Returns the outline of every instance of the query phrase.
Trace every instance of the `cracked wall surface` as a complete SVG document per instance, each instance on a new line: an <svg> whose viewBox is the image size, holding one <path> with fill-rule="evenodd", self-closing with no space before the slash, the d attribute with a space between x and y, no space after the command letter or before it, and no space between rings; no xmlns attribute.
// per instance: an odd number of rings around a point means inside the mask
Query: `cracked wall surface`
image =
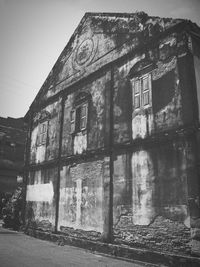
<svg viewBox="0 0 200 267"><path fill-rule="evenodd" d="M50 105L49 105L43 109L41 111L34 114L33 122L33 126L31 135L30 156L30 161L32 164L43 163L41 162L52 160L57 158L58 156L59 141L60 123L60 114L61 108L60 101L56 101L56 102ZM44 144L39 145L38 143L39 133L39 129L40 125L45 122L46 122L47 126L46 131L46 138Z"/></svg>

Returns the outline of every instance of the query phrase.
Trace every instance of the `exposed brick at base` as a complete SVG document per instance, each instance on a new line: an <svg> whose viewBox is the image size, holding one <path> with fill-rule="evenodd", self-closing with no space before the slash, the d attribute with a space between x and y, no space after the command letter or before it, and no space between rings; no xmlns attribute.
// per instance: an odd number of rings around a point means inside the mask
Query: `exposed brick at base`
<svg viewBox="0 0 200 267"><path fill-rule="evenodd" d="M178 253L183 255L190 254L191 250L190 249L190 229L184 226L184 224L178 222L174 222L168 219L159 216L148 226L133 226L127 229L127 227L121 228L115 228L114 233L114 242L117 244L123 244L131 246L129 247L145 248L149 249L154 251L154 250L166 252Z"/></svg>
<svg viewBox="0 0 200 267"><path fill-rule="evenodd" d="M131 260L136 260L154 264L158 264L160 266L178 267L178 266L182 267L186 267L190 266L195 267L199 267L200 263L200 259L195 257L183 256L178 254L160 253L155 251L151 251L146 249L142 249L130 248L129 246L121 245L110 244L97 241L93 241L89 240L81 239L77 237L67 237L63 235L56 234L44 232L29 228L25 233L29 235L44 240L46 240L57 243L57 244L62 246L65 245L70 245L82 248L90 251L95 253L96 252L105 254L116 257L125 258Z"/></svg>
<svg viewBox="0 0 200 267"><path fill-rule="evenodd" d="M68 227L60 227L60 232L61 230L62 235L64 235L70 238L70 237L74 238L73 237L77 238L76 237L80 238L85 239L96 241L100 241L102 238L102 236L100 232L92 231L85 231L81 229L76 229L76 230L72 228Z"/></svg>

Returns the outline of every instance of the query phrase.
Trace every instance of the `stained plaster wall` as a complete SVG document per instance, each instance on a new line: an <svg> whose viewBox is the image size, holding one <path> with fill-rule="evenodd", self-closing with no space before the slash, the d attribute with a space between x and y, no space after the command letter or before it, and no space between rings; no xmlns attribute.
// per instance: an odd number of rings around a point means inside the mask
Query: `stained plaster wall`
<svg viewBox="0 0 200 267"><path fill-rule="evenodd" d="M128 245L168 251L189 252L190 244L190 216L188 208L188 180L192 179L195 174L191 172L195 165L194 147L191 141L170 141L164 144L161 144L150 147L141 147L136 151L117 155L114 165L114 234L116 243L123 243Z"/></svg>
<svg viewBox="0 0 200 267"><path fill-rule="evenodd" d="M67 97L65 104L64 114L62 148L62 155L67 156L75 154L80 154L88 150L93 150L101 148L107 146L109 134L109 106L110 84L110 74L108 71L107 73L93 81L94 82L89 83ZM88 126L86 131L83 131L77 134L71 134L70 129L70 111L74 108L74 104L75 98L82 92L86 92L90 97L88 105Z"/></svg>
<svg viewBox="0 0 200 267"><path fill-rule="evenodd" d="M190 196L189 202L190 206L191 214L191 238L192 236L191 245L191 251L196 255L200 256L200 186L199 173L199 169L198 167L198 172L196 178L191 182L189 190ZM197 111L198 116L197 121L198 119L198 124L199 126L200 116L200 57L199 40L194 36L191 40L191 53L193 57L194 66L194 70L195 76L194 80L197 94L195 95L197 99L198 113ZM198 166L200 161L198 150L199 151L200 147L200 135L198 130L197 135L197 144L196 142L197 148L196 152L197 154L197 162Z"/></svg>
<svg viewBox="0 0 200 267"><path fill-rule="evenodd" d="M107 226L106 221L108 216L109 198L109 158L106 158L98 160L63 166L60 172L60 192L59 211L58 230L73 236L74 235L81 237L96 239L102 238L102 237L107 231Z"/></svg>
<svg viewBox="0 0 200 267"><path fill-rule="evenodd" d="M55 231L55 223L56 201L56 194L57 172L57 168L51 168L49 169L40 170L36 171L33 171L29 173L27 189L26 196L26 223L27 227L43 229L44 230L48 230Z"/></svg>
<svg viewBox="0 0 200 267"><path fill-rule="evenodd" d="M161 33L174 26L180 24L183 20L164 19L156 17L150 17L142 12L127 16L121 15L117 16L113 15L109 16L101 14L86 14L79 26L76 30L70 41L61 54L42 87L40 93L35 101L44 101L73 84L82 78L86 77L103 66L128 53L150 39L151 37Z"/></svg>
<svg viewBox="0 0 200 267"><path fill-rule="evenodd" d="M31 164L41 163L45 161L47 161L55 159L58 157L59 143L60 121L61 101L59 100L49 105L40 111L35 114L33 120L33 127L31 135L30 159ZM47 121L47 135L45 144L41 145L37 144L39 132L39 124L45 121Z"/></svg>
<svg viewBox="0 0 200 267"><path fill-rule="evenodd" d="M193 121L194 114L191 110L192 105L191 93L187 92L190 90L187 85L189 84L189 79L186 73L191 66L189 64L188 68L181 67L186 65L187 60L186 59L188 51L188 41L185 34L174 34L158 41L158 45L144 53L138 53L131 59L130 57L127 61L115 68L114 79L114 139L115 143L121 143L139 138L143 139L152 135L173 129L177 129L188 123ZM135 111L132 102L132 73L136 65L145 60L152 63L153 66L151 71L150 71L152 79L152 105L148 108L142 109ZM185 77L184 82L180 83L180 80ZM189 111L185 117L186 110L190 110ZM139 71L140 67L136 69Z"/></svg>
<svg viewBox="0 0 200 267"><path fill-rule="evenodd" d="M200 107L200 57L194 56L195 71L196 79L197 90L198 100L198 106ZM199 119L200 117L200 111L199 112ZM200 110L200 108L198 109Z"/></svg>
<svg viewBox="0 0 200 267"><path fill-rule="evenodd" d="M195 38L194 37L191 41L191 52L193 56L194 63L195 79L195 83L197 92L198 106L198 120L200 120L200 55L199 42L200 41Z"/></svg>
<svg viewBox="0 0 200 267"><path fill-rule="evenodd" d="M115 242L146 248L183 253L190 253L190 233L191 219L188 202L191 193L195 191L193 186L197 177L196 169L195 146L192 141L179 139L172 141L160 138L165 141L155 143L151 140L145 148L142 142L137 145L133 152L118 155L114 164L114 230ZM138 53L132 58L115 68L114 81L114 142L120 144L124 142L151 137L161 137L164 131L167 137L169 131L175 132L194 123L195 119L194 83L192 81L192 62L189 49L189 40L185 33L173 34L159 41L158 45L142 53ZM132 100L132 87L131 80L135 70L140 71L140 62L145 61L153 63L151 71L152 83L152 106L135 112Z"/></svg>
<svg viewBox="0 0 200 267"><path fill-rule="evenodd" d="M180 67L187 62L186 58L188 54L188 39L185 33L172 34L144 50L139 50L138 46L147 42L152 37L181 22L177 20L154 18L149 18L143 16L131 18L95 17L85 19L62 53L43 86L40 93L35 102L41 103L63 90L68 91L69 86L88 76L103 66L136 49L134 56L130 55L114 67L114 143L120 144L140 138L144 139L164 131L175 130L192 120L193 114L185 110L192 110L191 97L186 100L189 95L188 91L187 69ZM188 250L189 228L190 224L187 201L187 176L192 177L192 169L195 165L190 146L189 141L173 141L163 144L146 147L141 146L129 153L117 154L114 166L114 242L154 249L183 252ZM108 235L109 221L109 189L110 176L108 159L99 159L92 162L83 162L69 163L60 170L60 192L58 230L73 236L95 239L100 239L102 235ZM68 94L64 107L62 156L70 156L74 154L85 154L86 150L93 150L107 146L110 128L109 124L110 82L110 72L94 79L95 81L88 80L74 89L73 93ZM153 61L155 67L152 71L152 99L153 103L151 107L138 113L133 113L130 71L142 60L148 60ZM91 97L92 101L89 110L89 123L87 133L83 132L74 138L70 131L70 112L73 108L74 98L81 92L87 92ZM46 150L36 151L34 146L37 130L35 125L32 136L31 155L32 163L38 163L46 159ZM53 148L51 143L49 150L51 155L55 155L56 144ZM38 198L36 202L28 201L32 204L39 202ZM32 189L32 195L38 189ZM54 127L59 120L55 119ZM179 81L185 77L184 82Z"/></svg>

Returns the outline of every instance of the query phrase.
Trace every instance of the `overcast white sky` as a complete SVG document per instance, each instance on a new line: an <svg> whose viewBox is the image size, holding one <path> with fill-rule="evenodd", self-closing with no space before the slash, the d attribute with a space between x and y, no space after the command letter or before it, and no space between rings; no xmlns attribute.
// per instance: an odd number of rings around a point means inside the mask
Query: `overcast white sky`
<svg viewBox="0 0 200 267"><path fill-rule="evenodd" d="M0 0L0 116L6 117L10 116L15 118L24 116L51 69L73 33L75 29L86 12L129 12L144 11L152 16L156 16L189 19L197 23L200 27L200 0L102 0Z"/></svg>

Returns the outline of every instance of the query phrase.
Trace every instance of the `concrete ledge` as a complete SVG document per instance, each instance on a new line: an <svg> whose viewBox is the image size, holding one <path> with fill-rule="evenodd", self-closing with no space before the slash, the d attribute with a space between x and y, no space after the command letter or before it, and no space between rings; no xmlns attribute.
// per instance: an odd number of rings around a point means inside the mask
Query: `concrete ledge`
<svg viewBox="0 0 200 267"><path fill-rule="evenodd" d="M112 256L130 260L140 261L153 264L157 264L162 266L185 267L200 267L200 258L180 255L169 254L152 251L144 249L130 248L129 246L121 245L110 244L97 241L91 241L89 240L66 236L62 234L56 234L39 230L31 229L25 230L25 234L41 239L57 243L59 245L69 245L89 250L92 252L97 252L105 254Z"/></svg>

